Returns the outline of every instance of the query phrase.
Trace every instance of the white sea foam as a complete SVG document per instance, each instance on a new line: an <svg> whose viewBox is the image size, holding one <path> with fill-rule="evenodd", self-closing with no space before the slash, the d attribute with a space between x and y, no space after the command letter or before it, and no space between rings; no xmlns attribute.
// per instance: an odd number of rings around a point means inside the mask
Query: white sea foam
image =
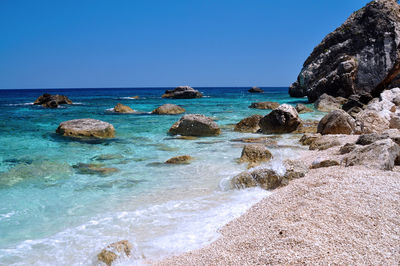
<svg viewBox="0 0 400 266"><path fill-rule="evenodd" d="M26 106L35 104L32 102L27 102L29 103L23 103L9 104L5 104L5 106Z"/></svg>

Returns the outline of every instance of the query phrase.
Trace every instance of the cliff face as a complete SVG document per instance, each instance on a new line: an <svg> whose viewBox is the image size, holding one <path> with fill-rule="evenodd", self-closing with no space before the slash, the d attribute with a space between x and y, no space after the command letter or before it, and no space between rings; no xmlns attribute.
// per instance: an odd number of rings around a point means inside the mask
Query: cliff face
<svg viewBox="0 0 400 266"><path fill-rule="evenodd" d="M394 0L377 0L369 3L361 9L355 12L338 28L333 32L327 35L306 60L296 82L291 85L288 93L293 97L302 97L307 96L311 102L315 101L318 97L324 93L334 96L348 97L352 94L358 94L362 92L368 92L375 96L391 85L392 81L398 80L400 73L400 5Z"/></svg>

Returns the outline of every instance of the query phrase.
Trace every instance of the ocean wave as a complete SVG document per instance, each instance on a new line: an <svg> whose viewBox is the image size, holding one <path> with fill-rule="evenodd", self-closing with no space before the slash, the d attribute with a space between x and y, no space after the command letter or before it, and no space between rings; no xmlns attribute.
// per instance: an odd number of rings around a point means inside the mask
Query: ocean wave
<svg viewBox="0 0 400 266"><path fill-rule="evenodd" d="M23 103L9 104L5 104L5 106L23 106L34 105L34 103L32 102L28 102L30 103Z"/></svg>

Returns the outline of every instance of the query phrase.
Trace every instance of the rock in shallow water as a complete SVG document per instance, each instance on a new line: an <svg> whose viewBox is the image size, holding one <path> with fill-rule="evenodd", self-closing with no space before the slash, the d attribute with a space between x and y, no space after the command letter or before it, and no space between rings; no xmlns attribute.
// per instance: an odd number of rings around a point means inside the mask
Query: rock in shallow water
<svg viewBox="0 0 400 266"><path fill-rule="evenodd" d="M157 108L152 111L152 114L164 115L168 114L180 114L185 112L185 109L177 105L173 104L165 104Z"/></svg>
<svg viewBox="0 0 400 266"><path fill-rule="evenodd" d="M94 119L74 119L76 120L71 120L63 122L60 124L56 131L56 133L60 134L64 136L82 138L115 138L115 130L112 124L102 121Z"/></svg>
<svg viewBox="0 0 400 266"><path fill-rule="evenodd" d="M311 112L312 112L314 111L306 106L307 105L301 104L300 103L295 106L296 111L300 114Z"/></svg>
<svg viewBox="0 0 400 266"><path fill-rule="evenodd" d="M179 156L173 157L169 159L164 163L168 164L189 164L193 159L194 158L188 155L181 155L183 156Z"/></svg>
<svg viewBox="0 0 400 266"><path fill-rule="evenodd" d="M114 112L119 113L134 113L135 111L131 108L128 106L124 105L120 103L116 103L118 104L113 108Z"/></svg>
<svg viewBox="0 0 400 266"><path fill-rule="evenodd" d="M35 100L34 105L41 105L42 107L49 108L56 108L61 104L72 104L72 102L67 96L61 95L53 95L46 93L41 96L40 96Z"/></svg>
<svg viewBox="0 0 400 266"><path fill-rule="evenodd" d="M164 94L163 93L162 98L167 98L182 99L186 99L199 98L203 97L203 94L196 90L188 86L179 86L172 90L166 90Z"/></svg>
<svg viewBox="0 0 400 266"><path fill-rule="evenodd" d="M133 248L132 244L127 240L121 240L123 241L116 242L109 245L104 249L97 255L98 260L105 263L107 266L111 266L114 261L119 258L125 257L129 257Z"/></svg>
<svg viewBox="0 0 400 266"><path fill-rule="evenodd" d="M272 155L270 151L263 145L259 144L247 144L249 145L245 145L242 151L241 155L240 162L248 162L249 164L249 168L257 165L263 162L267 162L271 160L272 159Z"/></svg>
<svg viewBox="0 0 400 266"><path fill-rule="evenodd" d="M212 136L219 135L221 130L215 122L210 118L203 115L197 114L188 114L190 115L185 115L170 128L169 133L173 135L192 136Z"/></svg>
<svg viewBox="0 0 400 266"><path fill-rule="evenodd" d="M255 133L260 129L259 124L260 121L263 116L257 114L243 119L238 123L235 126L234 131L243 132Z"/></svg>
<svg viewBox="0 0 400 266"><path fill-rule="evenodd" d="M294 131L300 127L302 123L295 108L292 106L287 104L283 104L277 108L267 115L262 118L259 123L262 133L267 134L272 134L289 133Z"/></svg>

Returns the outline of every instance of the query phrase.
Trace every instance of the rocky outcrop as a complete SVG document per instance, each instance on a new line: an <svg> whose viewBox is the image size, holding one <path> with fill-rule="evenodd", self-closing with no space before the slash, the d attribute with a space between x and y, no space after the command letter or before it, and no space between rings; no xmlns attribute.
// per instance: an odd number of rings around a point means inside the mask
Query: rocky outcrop
<svg viewBox="0 0 400 266"><path fill-rule="evenodd" d="M221 130L215 122L210 118L203 115L197 114L188 114L190 115L185 115L170 128L169 133L173 135L192 136L212 136L219 135Z"/></svg>
<svg viewBox="0 0 400 266"><path fill-rule="evenodd" d="M191 87L187 86L179 86L172 90L166 90L165 92L162 96L162 98L185 99L200 98L204 95L197 90L196 90Z"/></svg>
<svg viewBox="0 0 400 266"><path fill-rule="evenodd" d="M35 100L34 105L41 105L42 107L49 108L57 108L59 105L64 104L72 104L72 102L67 96L61 95L53 95L46 93L41 96L40 96Z"/></svg>
<svg viewBox="0 0 400 266"><path fill-rule="evenodd" d="M280 105L280 104L276 102L271 102L268 101L264 102L255 102L250 105L249 108L258 109L263 109L261 110L268 109L275 109L279 107Z"/></svg>
<svg viewBox="0 0 400 266"><path fill-rule="evenodd" d="M63 122L60 124L56 131L56 133L60 134L64 136L72 137L85 138L113 138L115 135L115 130L112 124L103 121L92 119L74 119L76 120L71 120Z"/></svg>
<svg viewBox="0 0 400 266"><path fill-rule="evenodd" d="M241 154L240 161L241 163L246 162L250 163L249 164L249 168L257 165L263 162L267 162L271 160L272 156L271 152L263 145L259 144L247 144L249 145L245 145L243 149Z"/></svg>
<svg viewBox="0 0 400 266"><path fill-rule="evenodd" d="M327 94L322 94L314 104L314 107L318 110L324 112L328 112L336 110L341 109L342 105L347 101L345 98L341 97L333 97Z"/></svg>
<svg viewBox="0 0 400 266"><path fill-rule="evenodd" d="M256 87L252 87L252 88L248 90L248 92L253 93L263 93L264 91L260 88Z"/></svg>
<svg viewBox="0 0 400 266"><path fill-rule="evenodd" d="M133 247L131 243L127 240L121 240L123 241L116 242L109 245L104 249L97 255L98 260L105 263L108 266L112 265L113 262L117 259L123 257L129 257L131 254Z"/></svg>
<svg viewBox="0 0 400 266"><path fill-rule="evenodd" d="M307 96L312 103L325 93L334 96L348 97L353 94L359 94L363 92L371 93L375 97L390 85L390 83L400 74L400 54L398 50L400 42L400 8L396 0L381 0L370 2L363 8L355 12L338 28L333 32L327 35L306 60L296 82L291 85L289 92L292 97L302 97Z"/></svg>
<svg viewBox="0 0 400 266"><path fill-rule="evenodd" d="M296 111L300 114L311 112L312 112L314 111L306 106L307 105L301 104L300 103L295 106Z"/></svg>
<svg viewBox="0 0 400 266"><path fill-rule="evenodd" d="M120 103L117 103L117 104L113 109L114 112L119 113L134 113L135 111L131 108L128 106L124 105Z"/></svg>
<svg viewBox="0 0 400 266"><path fill-rule="evenodd" d="M179 156L173 157L169 159L164 163L168 164L189 164L193 159L194 158L188 155L181 155L183 156Z"/></svg>
<svg viewBox="0 0 400 266"><path fill-rule="evenodd" d="M384 139L376 141L371 144L364 146L360 146L356 148L351 152L344 158L344 162L346 166L363 165L367 167L377 168L383 170L392 170L400 155L400 146L390 139Z"/></svg>
<svg viewBox="0 0 400 266"><path fill-rule="evenodd" d="M152 114L165 115L180 114L185 112L185 109L177 105L173 104L165 104L157 108L152 111Z"/></svg>
<svg viewBox="0 0 400 266"><path fill-rule="evenodd" d="M354 118L349 115L349 114L342 110L337 110L331 112L323 117L320 121L318 125L317 132L323 135L330 134L353 134L356 130L356 123Z"/></svg>
<svg viewBox="0 0 400 266"><path fill-rule="evenodd" d="M297 110L292 106L287 104L283 104L276 109L272 111L261 119L259 124L261 129L262 133L267 134L271 134L278 133L276 134L285 133L289 133L294 131L300 127L302 122L298 115Z"/></svg>
<svg viewBox="0 0 400 266"><path fill-rule="evenodd" d="M263 116L257 114L243 119L238 123L235 126L234 131L243 132L255 133L260 129L259 124L260 121Z"/></svg>

